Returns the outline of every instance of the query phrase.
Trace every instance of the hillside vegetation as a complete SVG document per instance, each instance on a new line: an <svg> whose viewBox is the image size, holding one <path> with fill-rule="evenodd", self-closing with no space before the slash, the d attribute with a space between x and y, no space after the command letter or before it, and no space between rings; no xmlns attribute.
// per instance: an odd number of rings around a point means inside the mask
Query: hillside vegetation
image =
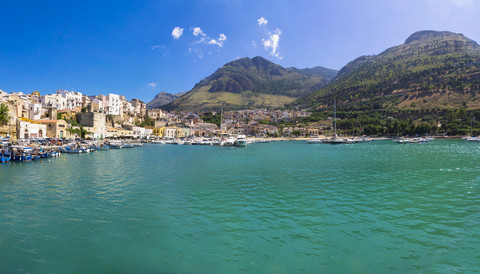
<svg viewBox="0 0 480 274"><path fill-rule="evenodd" d="M326 73L330 78L335 71L332 70L315 68L304 72L301 70L293 68L284 68L261 57L256 57L252 58L243 58L228 63L195 85L193 89L173 102L165 106L164 109L171 110L196 111L218 110L221 106L230 109L235 109L265 107L274 108L283 107L286 103L290 103L296 99L309 94L325 86L330 80L319 74Z"/></svg>
<svg viewBox="0 0 480 274"><path fill-rule="evenodd" d="M315 109L320 109L331 106L335 97L341 109L354 111L359 110L387 109L400 111L409 110L421 110L444 109L464 107L480 109L480 47L476 42L462 35L449 32L422 31L413 34L401 45L390 48L378 55L359 57L342 68L335 79L327 86L299 100L291 106L309 107Z"/></svg>

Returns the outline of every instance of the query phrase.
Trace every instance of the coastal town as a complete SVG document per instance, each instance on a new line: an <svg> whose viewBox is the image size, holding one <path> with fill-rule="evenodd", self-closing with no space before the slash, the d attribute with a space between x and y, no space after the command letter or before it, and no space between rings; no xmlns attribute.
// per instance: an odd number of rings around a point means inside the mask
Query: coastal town
<svg viewBox="0 0 480 274"><path fill-rule="evenodd" d="M137 99L127 100L123 95L113 94L88 96L78 92L59 89L54 93L41 95L38 91L29 93L0 91L0 103L8 109L8 117L0 126L0 137L7 137L11 139L59 138L70 139L80 138L87 139L122 138L157 139L175 139L193 137L231 136L244 135L261 138L287 136L319 136L328 125L315 125L310 127L292 126L279 127L271 124L281 121L293 121L309 116L308 112L291 110L287 111L259 109L247 110L227 111L220 113L208 113L212 115L221 115L221 124L203 121L201 113L167 112L158 108L148 109L145 103Z"/></svg>

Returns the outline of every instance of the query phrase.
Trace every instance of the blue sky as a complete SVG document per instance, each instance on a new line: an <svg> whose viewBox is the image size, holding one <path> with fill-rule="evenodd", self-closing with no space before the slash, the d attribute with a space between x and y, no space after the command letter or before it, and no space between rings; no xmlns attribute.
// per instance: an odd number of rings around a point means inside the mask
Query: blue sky
<svg viewBox="0 0 480 274"><path fill-rule="evenodd" d="M477 24L480 11L480 1L470 0L352 0L310 1L306 0L284 1L205 0L193 1L169 1L0 1L0 89L9 92L30 92L37 89L43 94L54 93L58 88L82 92L89 95L113 93L125 95L129 99L138 98L148 103L160 91L177 93L190 90L195 84L226 63L238 58L260 56L286 67L294 66L300 68L319 66L337 69L361 55L378 54L389 47L400 44L412 33L421 30L446 30L463 34L480 43L480 29Z"/></svg>

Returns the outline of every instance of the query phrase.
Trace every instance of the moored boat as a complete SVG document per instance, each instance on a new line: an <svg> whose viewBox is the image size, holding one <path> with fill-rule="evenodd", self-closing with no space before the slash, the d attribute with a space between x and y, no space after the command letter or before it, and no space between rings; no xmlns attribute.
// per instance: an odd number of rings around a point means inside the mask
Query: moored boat
<svg viewBox="0 0 480 274"><path fill-rule="evenodd" d="M238 135L236 140L235 141L235 146L240 147L246 147L247 145L247 140L245 135Z"/></svg>
<svg viewBox="0 0 480 274"><path fill-rule="evenodd" d="M11 156L6 154L0 154L0 163L5 163L10 161L11 160Z"/></svg>

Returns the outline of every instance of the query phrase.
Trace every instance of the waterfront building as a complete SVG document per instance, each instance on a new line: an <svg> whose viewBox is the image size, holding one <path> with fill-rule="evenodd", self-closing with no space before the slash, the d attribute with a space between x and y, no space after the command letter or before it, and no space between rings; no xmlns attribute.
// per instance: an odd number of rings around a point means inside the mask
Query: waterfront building
<svg viewBox="0 0 480 274"><path fill-rule="evenodd" d="M122 128L107 127L107 131L106 136L108 138L114 138L129 137L133 137L133 131L131 130L126 129Z"/></svg>
<svg viewBox="0 0 480 274"><path fill-rule="evenodd" d="M317 128L308 127L307 129L306 127L306 132L307 132L309 136L316 136L320 135L320 130L321 129Z"/></svg>
<svg viewBox="0 0 480 274"><path fill-rule="evenodd" d="M175 127L177 127L177 138L180 138L189 137L193 135L193 133L190 126L187 126L183 124L179 124Z"/></svg>
<svg viewBox="0 0 480 274"><path fill-rule="evenodd" d="M164 136L162 137L170 139L177 138L177 128L175 127L165 127L164 132Z"/></svg>
<svg viewBox="0 0 480 274"><path fill-rule="evenodd" d="M53 138L71 138L71 134L70 133L67 129L71 127L71 125L64 120L60 119L62 120L37 120L36 122L47 125L46 126L46 137Z"/></svg>
<svg viewBox="0 0 480 274"><path fill-rule="evenodd" d="M142 127L133 126L132 129L132 130L134 137L141 138L146 138L150 136L153 132L153 129L149 129Z"/></svg>
<svg viewBox="0 0 480 274"><path fill-rule="evenodd" d="M153 130L152 134L155 136L160 137L162 137L163 139L165 128L165 126L161 126L163 127L154 127Z"/></svg>
<svg viewBox="0 0 480 274"><path fill-rule="evenodd" d="M84 127L89 127L93 138L102 139L106 137L107 136L106 115L106 114L98 112L87 112L85 113L77 113L76 115L78 123Z"/></svg>
<svg viewBox="0 0 480 274"><path fill-rule="evenodd" d="M28 139L29 138L42 138L46 137L47 128L46 125L23 117L21 117L17 119L17 138L21 139L22 138Z"/></svg>

